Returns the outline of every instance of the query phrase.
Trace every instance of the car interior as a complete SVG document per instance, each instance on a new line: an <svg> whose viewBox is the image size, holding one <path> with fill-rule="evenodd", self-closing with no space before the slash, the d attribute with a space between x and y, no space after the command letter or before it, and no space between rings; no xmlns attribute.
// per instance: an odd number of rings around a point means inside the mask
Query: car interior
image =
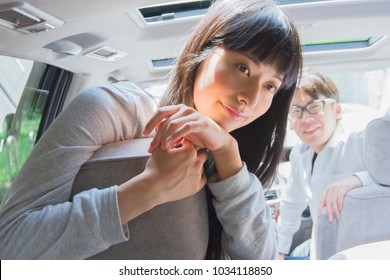
<svg viewBox="0 0 390 280"><path fill-rule="evenodd" d="M35 144L59 114L80 91L90 86L127 80L133 82L153 95L157 102L164 92L169 74L184 42L194 26L207 11L211 1L201 0L170 1L158 0L127 0L105 1L101 0L65 1L26 0L22 1L0 0L0 123L0 202ZM315 68L332 78L339 89L345 122L349 129L363 129L374 119L384 116L390 107L390 0L280 0L276 1L296 21L302 45L304 66ZM337 222L329 223L324 214L320 217L318 227L315 231L317 242L317 258L353 259L358 257L355 251L344 251L370 243L387 242L375 249L365 249L364 254L365 259L375 259L378 250L389 250L390 230L390 188L358 188L347 194L341 216ZM135 175L141 172L148 156L144 151L149 139L137 139L126 143L115 143L98 151L83 167L75 181L75 194L93 185L100 187L125 178L112 176L108 178L102 170L133 170ZM287 154L299 139L289 127L285 144L286 156L281 162L273 186L266 194L267 202L270 206L275 220L278 216L280 197L291 169ZM302 215L301 229L294 236L291 252L299 244L310 238L312 231L310 211L306 210ZM136 227L147 231L142 221L137 221ZM387 154L390 149L388 143L382 147ZM151 213L150 219L158 219L158 214ZM173 208L155 211L170 211L175 215ZM108 259L112 252L105 252ZM387 167L390 163L382 162Z"/></svg>

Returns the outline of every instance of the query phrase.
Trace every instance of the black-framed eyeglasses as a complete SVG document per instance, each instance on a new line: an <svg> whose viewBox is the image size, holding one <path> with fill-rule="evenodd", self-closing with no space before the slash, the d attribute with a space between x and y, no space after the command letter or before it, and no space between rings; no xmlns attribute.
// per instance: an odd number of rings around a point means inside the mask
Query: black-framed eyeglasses
<svg viewBox="0 0 390 280"><path fill-rule="evenodd" d="M336 100L332 98L327 98L325 99L314 99L312 100L304 106L302 107L297 105L293 105L290 107L289 114L289 118L292 119L299 119L303 116L303 111L305 110L310 114L317 114L324 111L325 104L330 103L336 103Z"/></svg>

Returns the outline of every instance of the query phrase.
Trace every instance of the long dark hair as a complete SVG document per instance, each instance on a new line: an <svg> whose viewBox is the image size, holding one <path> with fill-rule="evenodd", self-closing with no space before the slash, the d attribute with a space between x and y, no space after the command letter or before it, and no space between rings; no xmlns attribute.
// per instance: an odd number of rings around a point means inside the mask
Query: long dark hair
<svg viewBox="0 0 390 280"><path fill-rule="evenodd" d="M195 77L201 65L213 52L219 46L223 46L228 50L252 54L261 62L275 67L284 78L281 86L274 98L268 112L249 124L230 133L238 141L241 158L245 161L250 171L257 175L265 188L270 186L283 151L283 146L286 130L288 111L302 64L301 48L298 33L291 19L271 0L218 0L213 2L204 18L199 22L177 60L167 91L161 102L162 106L182 103L194 108L193 97L193 92ZM206 258L211 259L219 259L224 258L221 242L222 227L215 215L215 211L210 201L212 196L208 191L209 203L209 215L210 233L209 246Z"/></svg>

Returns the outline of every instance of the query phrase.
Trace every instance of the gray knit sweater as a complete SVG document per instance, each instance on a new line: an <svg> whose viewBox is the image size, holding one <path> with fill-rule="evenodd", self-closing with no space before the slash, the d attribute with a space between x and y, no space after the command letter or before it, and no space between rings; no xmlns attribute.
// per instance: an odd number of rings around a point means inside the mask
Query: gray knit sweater
<svg viewBox="0 0 390 280"><path fill-rule="evenodd" d="M113 245L127 240L126 229L120 222L117 199L116 185L101 190L93 189L77 194L69 201L73 181L81 166L103 145L112 142L142 137L143 127L157 107L152 97L129 81L116 84L99 86L86 89L75 97L38 142L7 193L0 210L0 259L84 259L103 251ZM208 184L215 198L213 202L218 217L223 227L222 241L226 252L234 259L275 259L277 254L277 237L274 224L264 198L261 184L255 175L249 172L244 164L242 170L232 177L220 182L209 180Z"/></svg>

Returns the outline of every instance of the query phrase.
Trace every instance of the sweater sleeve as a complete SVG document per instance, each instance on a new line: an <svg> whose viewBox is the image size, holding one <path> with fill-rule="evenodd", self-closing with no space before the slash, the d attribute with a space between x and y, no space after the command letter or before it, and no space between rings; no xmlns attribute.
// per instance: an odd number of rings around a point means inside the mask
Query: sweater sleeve
<svg viewBox="0 0 390 280"><path fill-rule="evenodd" d="M275 259L277 256L277 239L276 228L271 216L270 210L265 201L262 185L256 176L248 171L245 163L241 170L235 175L225 180L218 182L209 182L209 187L215 198L213 201L217 216L223 227L222 240L222 244L227 254L233 259Z"/></svg>
<svg viewBox="0 0 390 280"><path fill-rule="evenodd" d="M75 97L53 123L36 145L9 189L0 210L0 259L83 259L98 253L112 245L127 240L120 223L116 187L112 186L102 190L92 189L74 196L70 201L70 197L73 181L80 168L101 145L116 141L125 140L141 136L144 120L150 116L154 110L152 98L131 84L127 86L117 86L97 87L86 89ZM137 111L137 106L145 106L142 117Z"/></svg>

